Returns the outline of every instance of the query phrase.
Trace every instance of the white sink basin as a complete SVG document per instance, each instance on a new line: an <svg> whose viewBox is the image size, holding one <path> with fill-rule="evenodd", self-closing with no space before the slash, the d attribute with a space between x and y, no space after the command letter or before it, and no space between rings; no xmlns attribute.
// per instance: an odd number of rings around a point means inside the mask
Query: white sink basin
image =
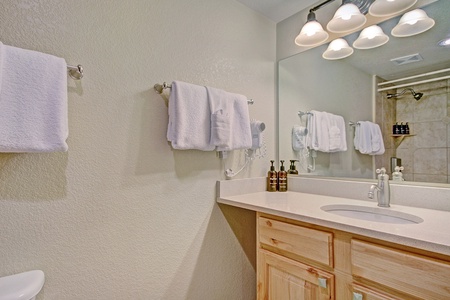
<svg viewBox="0 0 450 300"><path fill-rule="evenodd" d="M320 207L322 210L330 213L346 217L363 220L377 222L385 223L402 224L417 224L423 222L423 219L417 216L406 213L393 210L389 208L368 207L364 206L352 205L328 205Z"/></svg>

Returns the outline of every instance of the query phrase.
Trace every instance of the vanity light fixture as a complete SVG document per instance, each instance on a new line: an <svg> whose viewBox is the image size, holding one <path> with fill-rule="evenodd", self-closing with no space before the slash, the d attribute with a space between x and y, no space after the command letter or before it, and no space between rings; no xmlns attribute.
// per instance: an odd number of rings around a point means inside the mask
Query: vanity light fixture
<svg viewBox="0 0 450 300"><path fill-rule="evenodd" d="M323 54L322 56L324 59L331 60L336 60L344 58L349 56L355 51L348 44L346 40L342 38L338 38L338 39L333 40L329 45L327 49Z"/></svg>
<svg viewBox="0 0 450 300"><path fill-rule="evenodd" d="M315 11L334 0L328 0L310 9L309 13L307 17L307 21L296 38L295 39L295 43L300 46L310 47L319 45L324 42L328 39L329 35L323 28L321 24L316 20Z"/></svg>
<svg viewBox="0 0 450 300"><path fill-rule="evenodd" d="M402 12L410 8L417 3L417 0L376 0L369 8L369 12L372 16L379 17L385 17L394 15Z"/></svg>
<svg viewBox="0 0 450 300"><path fill-rule="evenodd" d="M381 46L385 44L389 41L389 38L378 25L372 25L362 30L358 38L353 42L353 47L357 49L370 49L375 48Z"/></svg>
<svg viewBox="0 0 450 300"><path fill-rule="evenodd" d="M335 13L333 18L329 22L327 25L327 30L331 32L337 33L341 33L346 32L357 29L361 27L365 24L367 20L365 16L360 12L359 7L352 3L343 3L338 9Z"/></svg>
<svg viewBox="0 0 450 300"><path fill-rule="evenodd" d="M419 34L425 32L431 28L435 25L435 21L427 15L425 11L421 9L415 9L404 14L401 18L398 24L392 29L391 34L396 37L407 37Z"/></svg>
<svg viewBox="0 0 450 300"><path fill-rule="evenodd" d="M450 36L447 36L447 37L439 41L437 45L441 47L445 47L449 48L450 46Z"/></svg>

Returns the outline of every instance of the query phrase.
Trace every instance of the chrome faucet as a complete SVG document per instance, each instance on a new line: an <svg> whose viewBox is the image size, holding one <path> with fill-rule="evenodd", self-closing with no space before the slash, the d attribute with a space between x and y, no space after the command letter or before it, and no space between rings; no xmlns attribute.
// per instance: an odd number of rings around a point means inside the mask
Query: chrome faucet
<svg viewBox="0 0 450 300"><path fill-rule="evenodd" d="M378 206L381 207L390 207L390 196L389 177L386 173L386 170L383 166L381 169L377 169L376 172L378 174L378 183L376 184L371 185L368 195L369 198L372 199L374 198L374 194L375 188L377 191L377 196Z"/></svg>

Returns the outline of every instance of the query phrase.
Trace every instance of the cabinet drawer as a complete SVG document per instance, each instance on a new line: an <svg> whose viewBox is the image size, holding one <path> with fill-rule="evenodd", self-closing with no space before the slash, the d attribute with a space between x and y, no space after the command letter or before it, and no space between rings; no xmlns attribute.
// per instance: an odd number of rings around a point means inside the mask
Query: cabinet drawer
<svg viewBox="0 0 450 300"><path fill-rule="evenodd" d="M450 265L449 263L426 257L365 242L352 239L351 244L351 253L352 275L367 279L402 292L422 298L427 299L450 299Z"/></svg>
<svg viewBox="0 0 450 300"><path fill-rule="evenodd" d="M332 233L321 231L270 219L263 217L259 217L258 221L259 231L259 240L261 244L265 244L280 250L283 252L289 252L318 262L331 267L333 266L333 262Z"/></svg>
<svg viewBox="0 0 450 300"><path fill-rule="evenodd" d="M352 290L353 292L353 300L399 300L401 299L393 296L387 295L384 293L373 290L356 284L353 284Z"/></svg>

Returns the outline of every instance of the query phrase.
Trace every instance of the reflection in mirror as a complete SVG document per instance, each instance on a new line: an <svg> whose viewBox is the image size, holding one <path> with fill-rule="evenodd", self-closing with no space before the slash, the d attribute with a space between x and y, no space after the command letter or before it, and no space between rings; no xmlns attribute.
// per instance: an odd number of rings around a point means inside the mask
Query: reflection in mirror
<svg viewBox="0 0 450 300"><path fill-rule="evenodd" d="M300 174L339 177L364 178L374 178L374 168L383 166L390 171L393 156L404 166L403 176L406 181L415 181L441 183L450 183L450 108L449 72L435 75L443 80L425 82L434 76L417 78L380 87L399 86L378 92L377 83L443 69L450 68L450 48L438 47L437 43L450 33L448 13L450 9L450 0L441 0L421 8L436 21L436 25L428 31L412 37L404 38L393 37L390 33L402 16L395 17L378 25L390 36L389 43L377 48L365 50L355 49L354 54L347 58L331 61L323 59L322 55L329 45L323 45L292 56L279 62L279 159L299 159L298 168ZM295 143L295 135L292 130L306 125L306 115L299 118L297 111L307 112L312 110L324 111L343 116L346 124L346 138L348 150L344 152L328 153L316 152L314 171L307 168L312 164L311 152ZM348 121L373 121L380 125L386 150L384 155L373 156L362 154L354 149L353 142L355 128L348 125ZM390 59L406 56L419 53L423 60L407 64L394 65ZM410 136L392 136L393 125L397 122L409 123ZM416 92L424 93L418 102L409 91L400 96L388 98L387 94L401 93L406 88L411 88ZM350 45L358 38L359 32L344 37Z"/></svg>

